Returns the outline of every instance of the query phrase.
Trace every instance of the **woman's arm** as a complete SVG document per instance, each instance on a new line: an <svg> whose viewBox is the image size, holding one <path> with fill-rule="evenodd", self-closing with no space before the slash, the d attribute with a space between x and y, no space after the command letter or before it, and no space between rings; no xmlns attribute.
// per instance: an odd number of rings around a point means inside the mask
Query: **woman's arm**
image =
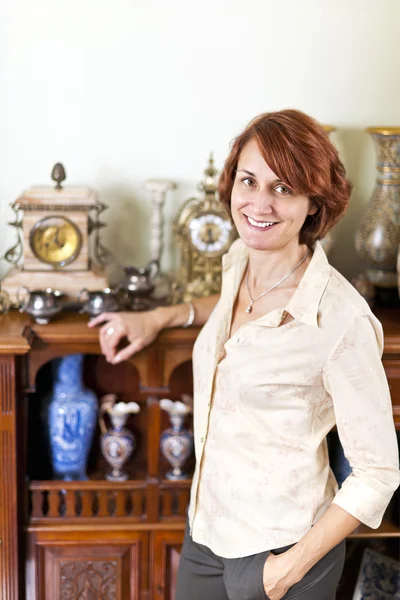
<svg viewBox="0 0 400 600"><path fill-rule="evenodd" d="M264 578L265 590L271 600L280 600L289 588L300 580L314 564L352 532L361 522L373 528L379 527L384 513L394 492L399 485L398 450L389 389L381 358L383 350L383 337L381 323L372 315L365 314L357 318L340 339L326 363L323 375L325 388L332 399L339 437L352 470L333 500L332 504L320 520L289 551L277 556L269 555L264 567Z"/></svg>
<svg viewBox="0 0 400 600"><path fill-rule="evenodd" d="M269 554L264 567L263 581L265 590L271 600L280 600L293 585L299 582L314 565L333 548L354 531L361 522L338 506L332 504L323 516L307 533L299 542L283 554L277 555Z"/></svg>
<svg viewBox="0 0 400 600"><path fill-rule="evenodd" d="M152 311L144 312L133 312L103 313L90 321L88 326L93 327L102 323L99 333L100 346L108 362L115 364L128 358L150 344L157 336L162 329L183 326L187 321L190 313L189 305L187 303L168 307L159 307ZM219 299L219 294L194 300L193 304L195 311L194 325L204 325ZM125 337L129 343L122 349L118 351L118 346Z"/></svg>
<svg viewBox="0 0 400 600"><path fill-rule="evenodd" d="M160 325L160 329L183 326L189 317L189 308L187 303L168 307L158 307L154 312L154 313ZM195 311L195 319L193 325L201 326L205 324L218 301L220 296L219 294L206 297L195 299L192 301Z"/></svg>

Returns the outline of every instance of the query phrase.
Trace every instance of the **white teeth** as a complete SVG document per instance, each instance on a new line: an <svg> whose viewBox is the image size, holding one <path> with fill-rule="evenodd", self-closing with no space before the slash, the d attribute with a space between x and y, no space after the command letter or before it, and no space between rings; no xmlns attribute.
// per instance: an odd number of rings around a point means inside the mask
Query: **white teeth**
<svg viewBox="0 0 400 600"><path fill-rule="evenodd" d="M247 218L251 225L261 228L265 228L273 225L274 224L276 223L272 222L260 222L256 221L250 217L248 215Z"/></svg>

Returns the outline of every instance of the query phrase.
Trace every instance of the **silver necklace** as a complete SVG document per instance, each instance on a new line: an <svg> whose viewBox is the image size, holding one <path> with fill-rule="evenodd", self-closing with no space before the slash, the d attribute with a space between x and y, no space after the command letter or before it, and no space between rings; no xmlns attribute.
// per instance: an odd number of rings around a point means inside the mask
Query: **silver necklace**
<svg viewBox="0 0 400 600"><path fill-rule="evenodd" d="M249 270L248 268L246 279L246 284L248 293L251 301L245 310L246 313L251 313L252 311L253 304L262 297L277 287L287 279L304 261L307 257L310 252L310 248L305 255L297 265L284 277L277 283L254 299L252 298L249 286Z"/></svg>

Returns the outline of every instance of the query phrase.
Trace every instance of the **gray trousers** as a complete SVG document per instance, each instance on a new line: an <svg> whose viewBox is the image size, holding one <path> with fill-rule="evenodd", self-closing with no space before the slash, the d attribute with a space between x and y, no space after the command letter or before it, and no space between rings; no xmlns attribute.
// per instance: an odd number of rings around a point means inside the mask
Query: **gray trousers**
<svg viewBox="0 0 400 600"><path fill-rule="evenodd" d="M189 529L187 525L181 555L178 573L175 600L269 600L264 590L263 583L263 567L270 551L241 558L233 559L228 559L217 556L208 548L193 541L189 534ZM337 587L342 573L345 557L345 540L336 546L308 571L301 581L290 588L281 600L335 600ZM272 554L282 554L295 544L272 550Z"/></svg>

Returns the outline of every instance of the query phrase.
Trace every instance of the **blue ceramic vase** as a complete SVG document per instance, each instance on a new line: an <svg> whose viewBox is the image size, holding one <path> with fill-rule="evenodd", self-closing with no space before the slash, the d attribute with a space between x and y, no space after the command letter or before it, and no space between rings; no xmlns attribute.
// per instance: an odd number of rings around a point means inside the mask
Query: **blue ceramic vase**
<svg viewBox="0 0 400 600"><path fill-rule="evenodd" d="M66 356L53 361L53 389L45 399L44 418L47 428L53 473L53 478L66 481L87 479L86 469L87 461L97 421L98 402L94 392L84 387L82 380L82 371L84 355L80 354Z"/></svg>

